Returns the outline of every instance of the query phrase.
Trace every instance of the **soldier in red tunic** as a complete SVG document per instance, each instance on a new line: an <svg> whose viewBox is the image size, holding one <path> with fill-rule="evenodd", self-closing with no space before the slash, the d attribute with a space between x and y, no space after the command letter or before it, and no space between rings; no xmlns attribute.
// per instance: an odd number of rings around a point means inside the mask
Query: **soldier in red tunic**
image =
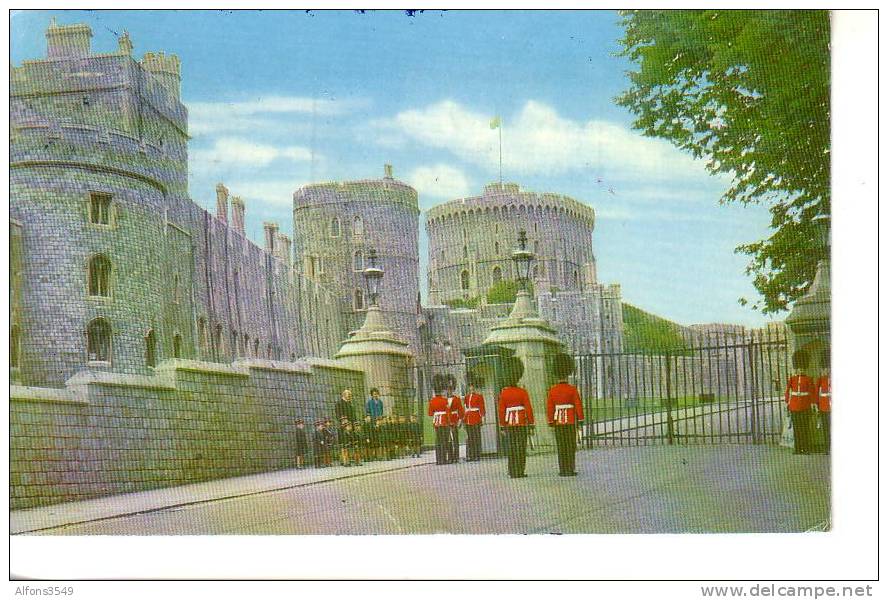
<svg viewBox="0 0 888 600"><path fill-rule="evenodd" d="M525 470L528 429L534 427L534 415L528 392L517 384L523 374L523 365L519 358L511 357L505 361L504 378L507 386L501 390L498 405L499 424L504 428L508 458L508 472L510 477L515 478L526 477Z"/></svg>
<svg viewBox="0 0 888 600"><path fill-rule="evenodd" d="M554 366L554 371L559 383L550 388L547 399L547 422L554 430L558 454L559 476L576 476L575 464L577 424L584 420L582 402L577 388L567 382L568 376L573 373L575 366L573 358L569 355L562 353L555 355Z"/></svg>
<svg viewBox="0 0 888 600"><path fill-rule="evenodd" d="M454 391L456 384L456 380L452 375L448 375L446 394L448 403L448 407L450 430L450 445L447 463L457 463L459 460L459 427L464 418L465 414L461 398Z"/></svg>
<svg viewBox="0 0 888 600"><path fill-rule="evenodd" d="M436 438L436 465L446 464L449 453L450 418L448 408L448 403L447 399L443 394L446 383L446 377L439 374L433 377L432 383L434 394L429 402L428 409L428 416L432 417Z"/></svg>
<svg viewBox="0 0 888 600"><path fill-rule="evenodd" d="M465 415L464 420L465 427L467 434L466 462L477 461L481 460L481 427L485 414L485 403L483 395L476 392L476 385L484 385L479 377L470 375L468 383L468 392L464 400Z"/></svg>
<svg viewBox="0 0 888 600"><path fill-rule="evenodd" d="M814 401L814 383L810 377L804 373L809 363L809 354L803 350L797 350L792 357L792 361L795 372L789 379L785 392L785 400L792 420L794 439L794 454L811 454L811 407Z"/></svg>
<svg viewBox="0 0 888 600"><path fill-rule="evenodd" d="M824 441L824 452L829 455L831 447L831 390L830 367L830 353L827 349L823 354L821 364L821 374L816 383L816 401L820 418Z"/></svg>

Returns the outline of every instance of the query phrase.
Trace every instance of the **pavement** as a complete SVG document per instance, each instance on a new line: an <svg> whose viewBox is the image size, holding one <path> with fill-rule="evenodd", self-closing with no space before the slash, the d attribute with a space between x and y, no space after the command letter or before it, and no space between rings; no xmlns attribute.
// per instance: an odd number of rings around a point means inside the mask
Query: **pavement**
<svg viewBox="0 0 888 600"><path fill-rule="evenodd" d="M830 465L828 455L795 456L785 448L767 445L654 446L602 447L578 452L576 477L558 477L555 454L547 453L528 456L527 478L509 479L504 458L436 466L432 452L421 457L366 463L362 466L280 471L10 512L12 534L49 535L361 534L500 533L629 533L798 532L830 530Z"/></svg>

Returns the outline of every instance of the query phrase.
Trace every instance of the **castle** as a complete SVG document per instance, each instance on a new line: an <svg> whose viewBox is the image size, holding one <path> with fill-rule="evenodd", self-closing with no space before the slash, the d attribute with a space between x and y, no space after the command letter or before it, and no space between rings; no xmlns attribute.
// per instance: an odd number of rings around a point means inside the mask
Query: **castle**
<svg viewBox="0 0 888 600"><path fill-rule="evenodd" d="M244 358L292 361L305 356L330 357L363 321L367 306L362 275L369 250L375 250L386 273L378 303L388 326L408 343L417 364L440 365L462 361L462 350L481 344L490 326L507 315L512 303L487 302L488 292L500 282L516 278L511 258L519 230L525 230L537 259L532 276L537 307L573 352L620 351L622 337L620 286L599 284L592 244L595 216L590 206L558 194L525 192L509 182L487 185L480 196L453 200L430 209L424 218L429 237L428 306L420 305L418 232L420 213L416 190L395 178L388 164L381 179L311 184L293 193L293 240L280 233L277 223L265 222L262 247L245 238L245 202L219 183L215 214L195 204L188 195L188 113L180 98L179 58L159 51L135 60L129 36L122 35L113 54L91 53L91 30L83 24L61 26L53 22L47 31L47 58L27 61L11 70L10 106L11 372L13 381L24 385L58 387L82 370L147 375L164 359L190 359L224 363Z"/></svg>

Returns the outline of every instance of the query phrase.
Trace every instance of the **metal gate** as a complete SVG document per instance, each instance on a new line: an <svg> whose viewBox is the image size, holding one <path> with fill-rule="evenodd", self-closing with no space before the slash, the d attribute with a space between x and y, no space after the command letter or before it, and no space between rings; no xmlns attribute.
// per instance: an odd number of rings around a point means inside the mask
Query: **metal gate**
<svg viewBox="0 0 888 600"><path fill-rule="evenodd" d="M778 443L781 434L784 408L782 391L789 373L786 336L781 332L767 331L740 337L710 336L660 352L640 353L608 352L575 356L577 366L575 381L584 400L585 424L583 435L586 446L617 445L733 443Z"/></svg>

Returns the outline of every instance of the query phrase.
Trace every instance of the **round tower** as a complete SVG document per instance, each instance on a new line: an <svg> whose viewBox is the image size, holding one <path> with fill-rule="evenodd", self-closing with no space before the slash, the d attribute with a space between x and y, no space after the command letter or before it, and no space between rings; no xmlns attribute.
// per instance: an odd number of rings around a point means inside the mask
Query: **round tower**
<svg viewBox="0 0 888 600"><path fill-rule="evenodd" d="M351 330L357 330L363 322L369 302L362 273L369 249L375 249L385 274L379 296L379 306L387 325L410 344L412 352L417 353L417 300L419 291L418 270L418 197L415 189L393 178L391 165L386 165L383 179L314 184L298 189L294 194L294 225L293 256L295 263L306 276L338 289L350 311L348 317Z"/></svg>
<svg viewBox="0 0 888 600"><path fill-rule="evenodd" d="M484 187L483 195L453 200L430 209L425 216L429 242L429 298L432 306L459 299L468 300L485 296L490 288L499 281L517 278L511 254L517 243L518 232L523 229L527 232L529 247L536 255L532 278L536 292L555 290L581 290L587 285L595 283L595 259L592 247L595 214L591 207L570 197L552 193L536 193L523 191L514 183L493 183Z"/></svg>

